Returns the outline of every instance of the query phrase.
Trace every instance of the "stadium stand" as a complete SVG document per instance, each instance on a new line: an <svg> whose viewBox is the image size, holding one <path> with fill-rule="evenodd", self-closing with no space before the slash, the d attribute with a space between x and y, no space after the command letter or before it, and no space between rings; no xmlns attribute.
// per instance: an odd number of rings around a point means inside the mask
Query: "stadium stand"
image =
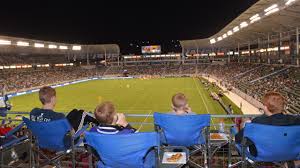
<svg viewBox="0 0 300 168"><path fill-rule="evenodd" d="M122 76L125 70L130 76L143 76L147 75L156 76L167 76L190 75L208 74L217 77L220 81L228 83L228 85L233 86L239 89L250 96L259 101L264 94L269 91L278 91L285 95L288 102L287 111L291 113L299 113L300 88L300 83L299 68L279 65L252 64L246 63L231 63L224 65L203 64L187 65L167 65L127 66L121 67L117 66L105 67L100 66L96 68L88 69L81 67L74 66L66 67L49 67L25 69L1 70L0 75L2 80L1 83L6 84L8 92L15 92L22 91L51 84L55 84L70 81L92 77L103 76Z"/></svg>
<svg viewBox="0 0 300 168"><path fill-rule="evenodd" d="M37 89L43 86L93 78L110 77L121 77L128 76L140 78L180 77L185 76L213 78L217 81L216 83L202 82L207 90L211 89L209 85L215 86L217 83L225 87L224 91L217 87L211 93L212 97L222 96L225 92L236 94L250 103L252 99L261 103L263 95L270 91L280 92L285 97L287 104L284 111L295 116L300 115L300 87L299 20L300 0L279 0L275 1L259 0L259 1L217 33L210 38L180 41L182 48L182 53L173 53L148 57L141 55L121 56L119 46L114 44L100 45L89 45L67 44L4 36L0 36L0 39L5 39L8 45L0 45L0 86L5 85L8 93L19 93L28 90ZM231 166L227 159L239 160L247 158L241 158L238 151L232 149L230 142L235 140L227 137L230 132L230 127L235 125L242 124L242 119L255 117L255 115L229 115L211 115L210 127L214 135L210 134L209 150L212 153L207 153L211 162L210 167L224 167ZM73 160L66 156L59 161L55 160L56 167L70 167L71 161L76 162L76 167L83 167L95 165L98 160L90 155L87 162L85 155L89 152L85 150L82 155L77 153L73 155ZM18 140L18 144L0 145L0 154L7 150L12 154L18 153L13 151L13 146L21 144L19 140L27 143L32 141L30 134L16 135L8 130L3 134L1 138L11 137ZM197 154L190 159L196 163L204 163L205 158ZM14 121L19 122L25 112L13 112L9 115L16 115ZM149 119L153 115L127 114L134 119L138 117ZM36 159L32 154L26 159L25 164L31 166ZM285 131L287 127L280 127L280 138L290 135ZM16 45L19 40L27 41L26 48ZM133 123L154 125L153 120L149 122L133 122ZM0 124L2 130L7 128L5 124ZM32 148L36 149L39 145L32 143ZM241 23L246 22L247 26L242 27ZM11 160L19 158L12 155ZM156 143L149 146L158 147ZM138 163L143 164L140 157ZM246 100L245 95L251 98ZM225 118L225 122L222 120L218 118ZM126 146L126 140L124 144L118 144ZM97 145L89 144L97 148ZM292 151L298 154L300 151ZM271 163L271 167L277 167ZM261 107L254 105L257 109ZM228 156L227 152L233 154ZM6 164L12 165L16 162ZM93 136L90 140L98 136ZM68 150L69 146L63 150ZM281 151L276 150L281 155ZM271 162L276 160L266 160ZM59 142L64 145L63 141Z"/></svg>

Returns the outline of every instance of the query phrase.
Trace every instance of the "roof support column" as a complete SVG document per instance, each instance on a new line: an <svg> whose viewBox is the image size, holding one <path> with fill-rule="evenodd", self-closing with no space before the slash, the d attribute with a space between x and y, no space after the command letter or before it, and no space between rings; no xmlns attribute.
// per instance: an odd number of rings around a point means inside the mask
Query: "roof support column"
<svg viewBox="0 0 300 168"><path fill-rule="evenodd" d="M185 54L185 50L182 46L182 53L180 58L180 62L183 63L184 63L184 60L183 59Z"/></svg>
<svg viewBox="0 0 300 168"><path fill-rule="evenodd" d="M268 58L269 56L270 55L268 50L270 46L270 42L269 44L270 40L270 36L268 32L267 42L267 46L266 51Z"/></svg>
<svg viewBox="0 0 300 168"><path fill-rule="evenodd" d="M255 59L254 60L260 63L260 61L262 53L260 52L261 46L263 46L262 49L264 46L264 42L262 39L263 43L261 45L260 41L260 38L258 38L257 42L257 46L258 46L256 51L255 52Z"/></svg>
<svg viewBox="0 0 300 168"><path fill-rule="evenodd" d="M67 52L67 59L69 63L70 61L70 54L71 53Z"/></svg>
<svg viewBox="0 0 300 168"><path fill-rule="evenodd" d="M107 57L106 48L104 48L104 52L105 60L105 66L107 66Z"/></svg>
<svg viewBox="0 0 300 168"><path fill-rule="evenodd" d="M297 66L299 66L299 27L297 27L296 30L296 59L297 57L296 62Z"/></svg>
<svg viewBox="0 0 300 168"><path fill-rule="evenodd" d="M238 62L240 62L240 44L238 42L238 49L237 47L238 57Z"/></svg>
<svg viewBox="0 0 300 168"><path fill-rule="evenodd" d="M195 51L197 51L196 60L196 64L198 64L199 54L199 48L197 46L197 50Z"/></svg>
<svg viewBox="0 0 300 168"><path fill-rule="evenodd" d="M226 54L228 59L228 63L230 63L230 59L231 53L230 55L231 50L229 49L227 49Z"/></svg>
<svg viewBox="0 0 300 168"><path fill-rule="evenodd" d="M87 65L90 65L89 60L89 52L86 53L87 61Z"/></svg>
<svg viewBox="0 0 300 168"><path fill-rule="evenodd" d="M279 60L281 60L282 61L281 54L282 38L282 32L279 33L279 38L278 51ZM282 63L282 62L281 62L281 63Z"/></svg>
<svg viewBox="0 0 300 168"><path fill-rule="evenodd" d="M251 57L251 46L249 41L248 46L249 57L250 55Z"/></svg>

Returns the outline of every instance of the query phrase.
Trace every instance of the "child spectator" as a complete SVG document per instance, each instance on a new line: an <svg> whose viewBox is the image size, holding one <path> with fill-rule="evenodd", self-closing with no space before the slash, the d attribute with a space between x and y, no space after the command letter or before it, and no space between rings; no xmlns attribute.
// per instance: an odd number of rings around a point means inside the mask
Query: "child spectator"
<svg viewBox="0 0 300 168"><path fill-rule="evenodd" d="M39 91L39 99L43 106L42 108L34 108L30 113L30 120L40 122L47 122L60 119L65 118L65 115L62 113L58 113L53 111L56 104L56 90L48 86L45 87L41 88Z"/></svg>
<svg viewBox="0 0 300 168"><path fill-rule="evenodd" d="M172 98L172 112L169 114L180 115L193 115L196 113L192 112L192 111L187 102L188 102L188 101L186 97L183 93L179 93L175 94Z"/></svg>
<svg viewBox="0 0 300 168"><path fill-rule="evenodd" d="M92 128L91 129L90 131L95 132L97 132L103 134L126 134L135 133L136 131L126 120L125 115L121 113L117 113L115 109L115 106L110 102L105 102L97 106L94 113L95 117L99 123L99 125Z"/></svg>

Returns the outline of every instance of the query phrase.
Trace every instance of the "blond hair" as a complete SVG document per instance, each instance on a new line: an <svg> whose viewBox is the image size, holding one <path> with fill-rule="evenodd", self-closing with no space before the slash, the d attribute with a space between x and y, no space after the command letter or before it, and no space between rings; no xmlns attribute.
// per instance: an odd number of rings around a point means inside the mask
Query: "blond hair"
<svg viewBox="0 0 300 168"><path fill-rule="evenodd" d="M114 119L115 113L116 115L115 108L112 102L103 102L103 103L97 106L94 112L95 117L99 123L106 124L112 124Z"/></svg>
<svg viewBox="0 0 300 168"><path fill-rule="evenodd" d="M185 106L186 108L187 102L188 101L186 97L183 93L179 93L175 94L172 98L172 103L174 108L179 109L183 109Z"/></svg>

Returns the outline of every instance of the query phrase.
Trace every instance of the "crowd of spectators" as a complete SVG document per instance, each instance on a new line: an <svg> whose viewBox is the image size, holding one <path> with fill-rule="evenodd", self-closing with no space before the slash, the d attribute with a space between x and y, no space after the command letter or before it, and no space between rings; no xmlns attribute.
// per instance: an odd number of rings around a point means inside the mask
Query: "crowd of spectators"
<svg viewBox="0 0 300 168"><path fill-rule="evenodd" d="M46 55L12 55L6 54L0 56L0 65L3 66L7 66L19 64L45 64L50 62L53 63L57 62L58 63L64 62L68 62L66 57L61 55L50 55L52 56Z"/></svg>
<svg viewBox="0 0 300 168"><path fill-rule="evenodd" d="M282 93L285 97L288 103L287 108L288 111L294 113L299 113L300 107L300 73L300 68L294 67L277 66L269 65L252 64L232 63L234 64L218 65L212 65L207 68L205 73L217 77L221 81L242 91L256 100L261 101L263 95L270 91L276 91Z"/></svg>
<svg viewBox="0 0 300 168"><path fill-rule="evenodd" d="M217 77L221 81L227 82L231 85L238 88L259 101L262 101L265 106L265 114L252 120L253 123L260 123L260 124L284 126L289 125L299 125L300 119L293 116L284 114L284 106L287 101L288 109L299 113L300 105L300 68L296 67L288 67L256 64L252 64L232 63L234 64L216 65L210 65L206 64L198 65L158 65L140 66L97 68L69 67L58 67L4 70L0 71L0 83L4 83L9 91L19 91L25 89L44 86L46 85L85 78L106 75L123 75L125 70L129 75L157 75L161 76L166 75L206 74ZM125 115L117 112L112 102L104 102L96 107L93 120L90 120L96 125L89 131L104 134L131 134L136 132L137 130L131 126L126 120ZM42 109L33 109L29 116L32 121L46 122L67 117L75 132L81 120L71 123L74 119L74 113L76 118L82 119L84 112L74 111L70 112L67 116L53 111L56 103L56 93L54 89L49 87L43 87L39 92L39 96L40 100L43 105ZM191 109L188 105L186 96L180 93L173 96L172 101L172 108L170 114L179 115L194 115ZM243 138L243 127L236 137L236 142L240 143ZM257 155L256 147L249 147L251 155ZM291 162L297 166L298 162Z"/></svg>
<svg viewBox="0 0 300 168"><path fill-rule="evenodd" d="M15 92L30 88L39 87L46 85L90 77L106 75L114 75L121 76L125 73L129 75L143 76L145 75L162 76L171 75L202 74L208 74L216 77L221 81L225 82L232 86L239 89L250 96L259 101L261 101L262 96L269 91L277 91L285 95L288 102L288 107L291 111L296 112L300 106L300 87L299 80L300 82L299 68L295 67L291 67L243 63L234 63L222 65L216 64L194 64L188 65L170 64L157 64L133 66L125 66L102 68L85 69L81 67L60 67L38 68L7 70L0 71L0 82L6 84L8 92Z"/></svg>
<svg viewBox="0 0 300 168"><path fill-rule="evenodd" d="M0 83L5 84L8 92L12 92L23 91L21 90L52 84L84 78L96 76L102 71L94 70L84 69L77 67L65 67L61 68L55 67L57 68L48 68L26 69L22 69L6 70L0 71Z"/></svg>

